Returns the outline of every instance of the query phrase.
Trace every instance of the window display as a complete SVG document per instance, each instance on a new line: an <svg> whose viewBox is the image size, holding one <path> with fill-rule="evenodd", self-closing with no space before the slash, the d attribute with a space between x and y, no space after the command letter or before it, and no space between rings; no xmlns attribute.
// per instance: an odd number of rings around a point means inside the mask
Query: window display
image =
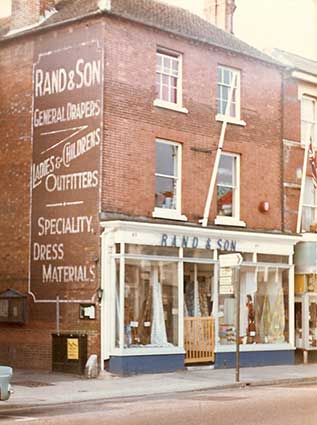
<svg viewBox="0 0 317 425"><path fill-rule="evenodd" d="M113 346L122 352L128 350L132 354L133 350L155 353L162 352L179 353L185 348L199 354L203 351L201 347L215 347L216 353L218 348L223 352L231 351L236 342L236 335L239 334L241 345L258 345L260 350L260 344L275 345L289 343L289 283L290 267L285 256L270 254L255 254L251 252L242 252L243 262L239 271L240 293L240 328L238 333L236 327L236 285L231 268L219 268L216 258L225 252L218 250L171 247L153 245L125 243L121 244L120 251L116 250L114 257L116 283L113 288L113 309L115 321L115 329L113 337ZM317 345L317 303L316 309L311 311L312 337ZM231 288L227 292L223 288Z"/></svg>
<svg viewBox="0 0 317 425"><path fill-rule="evenodd" d="M239 334L241 344L276 344L288 341L288 271L277 268L264 268L248 267L242 266L240 272L240 327ZM219 338L221 344L235 344L236 332L236 301L234 293L233 295L219 295Z"/></svg>
<svg viewBox="0 0 317 425"><path fill-rule="evenodd" d="M212 298L213 266L206 264L196 264L184 263L184 317L206 317L211 316L213 303Z"/></svg>
<svg viewBox="0 0 317 425"><path fill-rule="evenodd" d="M171 262L125 259L124 312L124 347L162 347L177 346L178 342L178 268L176 262ZM119 295L117 291L116 301L119 305ZM117 321L119 317L117 314Z"/></svg>

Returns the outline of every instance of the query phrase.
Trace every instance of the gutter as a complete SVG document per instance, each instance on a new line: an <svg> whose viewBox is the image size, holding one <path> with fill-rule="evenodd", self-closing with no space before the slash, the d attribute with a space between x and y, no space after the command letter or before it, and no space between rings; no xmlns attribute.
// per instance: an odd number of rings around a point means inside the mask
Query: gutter
<svg viewBox="0 0 317 425"><path fill-rule="evenodd" d="M292 77L296 79L297 79L314 84L317 84L317 75L313 75L306 72L300 71L296 71L296 70L292 72Z"/></svg>

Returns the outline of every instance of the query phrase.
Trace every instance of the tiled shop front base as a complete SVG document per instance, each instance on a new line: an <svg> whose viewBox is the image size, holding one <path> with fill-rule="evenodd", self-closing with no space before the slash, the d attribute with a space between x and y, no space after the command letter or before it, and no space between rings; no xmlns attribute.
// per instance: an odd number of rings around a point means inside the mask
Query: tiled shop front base
<svg viewBox="0 0 317 425"><path fill-rule="evenodd" d="M280 365L295 364L294 350L283 350L281 351L268 351L240 352L240 366L243 367L267 366L272 365ZM220 369L227 368L231 368L235 367L235 362L236 352L229 352L223 353L215 353L215 368Z"/></svg>
<svg viewBox="0 0 317 425"><path fill-rule="evenodd" d="M128 375L146 373L172 372L178 370L184 369L184 354L171 354L166 355L122 356L111 356L109 364L109 372L124 375Z"/></svg>

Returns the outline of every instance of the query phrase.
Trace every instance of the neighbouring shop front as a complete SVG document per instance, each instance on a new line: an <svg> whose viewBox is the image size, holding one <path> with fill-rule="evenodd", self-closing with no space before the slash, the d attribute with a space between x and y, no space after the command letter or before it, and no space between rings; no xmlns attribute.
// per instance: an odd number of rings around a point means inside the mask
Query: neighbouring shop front
<svg viewBox="0 0 317 425"><path fill-rule="evenodd" d="M108 363L110 371L118 373L130 373L181 370L185 365L213 362L216 368L233 367L235 358L235 343L237 331L235 323L236 301L236 283L230 270L219 270L219 254L238 252L243 258L239 273L241 293L240 302L240 322L241 362L242 366L273 364L291 364L294 360L294 271L292 260L296 238L287 235L211 229L189 226L166 225L136 222L111 221L103 223L104 231L102 235L102 285L104 292L102 311L102 358ZM229 284L230 290L225 292L220 285Z"/></svg>
<svg viewBox="0 0 317 425"><path fill-rule="evenodd" d="M295 343L299 354L303 354L302 361L306 364L309 360L316 361L317 357L317 238L315 234L303 234L303 241L297 244L295 248L295 254L294 258L295 268Z"/></svg>

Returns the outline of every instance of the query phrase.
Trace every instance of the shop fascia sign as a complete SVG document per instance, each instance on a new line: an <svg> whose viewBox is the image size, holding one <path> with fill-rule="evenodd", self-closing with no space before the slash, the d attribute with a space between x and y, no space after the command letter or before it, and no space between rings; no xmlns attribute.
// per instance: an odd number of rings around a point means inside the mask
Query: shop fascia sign
<svg viewBox="0 0 317 425"><path fill-rule="evenodd" d="M161 236L161 247L171 247L201 249L216 249L226 251L237 251L237 241L232 239L218 238L220 239L202 238L195 236L175 235L163 234Z"/></svg>

